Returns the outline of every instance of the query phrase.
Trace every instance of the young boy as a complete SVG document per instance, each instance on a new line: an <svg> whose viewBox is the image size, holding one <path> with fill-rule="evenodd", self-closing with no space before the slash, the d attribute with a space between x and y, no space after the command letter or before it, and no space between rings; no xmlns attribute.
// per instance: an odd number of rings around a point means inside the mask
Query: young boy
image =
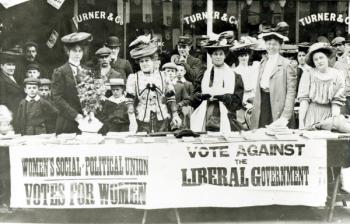
<svg viewBox="0 0 350 224"><path fill-rule="evenodd" d="M55 107L56 107L52 99L51 94L51 82L50 80L46 78L42 78L41 80L40 78L39 94L41 97L49 102ZM56 129L56 121L57 121L56 117L52 117L51 119L47 121L47 133L55 133Z"/></svg>
<svg viewBox="0 0 350 224"><path fill-rule="evenodd" d="M191 128L190 127L190 116L192 113L193 109L189 105L189 99L193 91L193 87L191 82L186 81L184 77L186 73L186 68L182 65L177 65L177 71L175 80L172 82L176 83L174 85L175 91L176 101L178 105L182 120L182 128L187 129Z"/></svg>
<svg viewBox="0 0 350 224"><path fill-rule="evenodd" d="M104 103L100 119L104 125L100 131L103 135L109 132L125 132L129 131L130 119L136 119L135 117L129 119L128 108L126 102L124 93L125 87L124 79L118 78L113 78L109 80L109 84L111 88L112 94Z"/></svg>
<svg viewBox="0 0 350 224"><path fill-rule="evenodd" d="M51 101L51 81L49 79L43 78L41 80L40 78L39 94L40 96L49 101Z"/></svg>
<svg viewBox="0 0 350 224"><path fill-rule="evenodd" d="M26 98L21 101L18 108L15 120L15 131L23 135L33 135L44 134L48 133L47 124L52 118L57 116L58 110L48 101L39 96L39 88L40 80L33 78L26 78L24 81L24 90L26 94Z"/></svg>
<svg viewBox="0 0 350 224"><path fill-rule="evenodd" d="M32 63L27 66L26 75L27 78L34 78L39 79L41 75L39 65L35 63Z"/></svg>

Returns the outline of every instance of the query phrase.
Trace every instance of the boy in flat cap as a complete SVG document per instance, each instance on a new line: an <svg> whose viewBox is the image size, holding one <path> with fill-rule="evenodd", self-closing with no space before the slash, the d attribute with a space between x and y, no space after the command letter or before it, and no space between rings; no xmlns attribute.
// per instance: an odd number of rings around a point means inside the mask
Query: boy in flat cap
<svg viewBox="0 0 350 224"><path fill-rule="evenodd" d="M4 105L14 114L16 113L19 103L24 96L23 88L19 85L14 77L15 72L16 68L16 64L19 55L14 53L10 51L5 51L0 53L0 105Z"/></svg>
<svg viewBox="0 0 350 224"><path fill-rule="evenodd" d="M193 83L197 78L202 69L202 65L201 60L190 55L190 51L192 42L191 38L187 36L180 36L178 42L178 44L177 49L180 56L175 62L176 64L180 64L184 66L186 70L186 72L185 79Z"/></svg>
<svg viewBox="0 0 350 224"><path fill-rule="evenodd" d="M39 64L35 63L32 63L27 66L26 74L26 78L34 78L39 79L41 75L40 71Z"/></svg>
<svg viewBox="0 0 350 224"><path fill-rule="evenodd" d="M15 119L15 132L24 135L33 135L44 134L48 133L47 128L47 122L58 114L58 110L48 101L40 97L39 90L40 80L33 78L26 78L24 81L25 88L24 90L27 95L26 98L21 101L18 108Z"/></svg>
<svg viewBox="0 0 350 224"><path fill-rule="evenodd" d="M126 99L124 94L125 88L125 83L124 79L117 78L109 79L109 84L111 88L112 94L104 103L101 114L101 120L104 124L100 132L103 134L110 132L125 132L129 131L129 124L130 124L128 112L128 107L126 103Z"/></svg>
<svg viewBox="0 0 350 224"><path fill-rule="evenodd" d="M126 79L129 75L129 74L133 73L132 67L129 61L120 57L119 54L121 43L118 37L114 36L109 36L106 41L105 44L105 46L111 50L111 65L113 69L121 74L121 75L126 77Z"/></svg>

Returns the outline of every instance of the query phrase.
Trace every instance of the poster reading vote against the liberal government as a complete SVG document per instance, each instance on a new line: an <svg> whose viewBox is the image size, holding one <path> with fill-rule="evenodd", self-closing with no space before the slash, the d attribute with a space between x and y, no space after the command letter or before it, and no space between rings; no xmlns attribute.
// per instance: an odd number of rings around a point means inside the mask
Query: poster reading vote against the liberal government
<svg viewBox="0 0 350 224"><path fill-rule="evenodd" d="M108 145L63 145L41 146L16 146L10 148L11 172L11 206L26 208L86 208L119 207L150 209L157 208L186 207L235 207L276 204L291 205L323 206L326 200L326 140L298 142L289 141L199 144L130 144Z"/></svg>

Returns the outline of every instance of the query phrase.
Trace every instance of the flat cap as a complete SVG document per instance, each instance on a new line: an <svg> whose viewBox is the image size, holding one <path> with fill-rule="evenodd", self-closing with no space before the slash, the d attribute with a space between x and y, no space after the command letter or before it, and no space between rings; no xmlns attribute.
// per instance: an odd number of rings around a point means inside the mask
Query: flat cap
<svg viewBox="0 0 350 224"><path fill-rule="evenodd" d="M163 70L167 68L170 69L178 70L177 69L177 65L176 64L172 62L167 62L169 63L165 63L162 67Z"/></svg>
<svg viewBox="0 0 350 224"><path fill-rule="evenodd" d="M40 84L40 80L36 78L25 78L24 80L24 84L34 84L39 85Z"/></svg>
<svg viewBox="0 0 350 224"><path fill-rule="evenodd" d="M66 44L70 44L77 43L85 41L92 41L92 35L90 33L82 32L75 32L70 34L69 34L62 37L61 40L62 42Z"/></svg>
<svg viewBox="0 0 350 224"><path fill-rule="evenodd" d="M105 47L103 47L99 49L95 52L96 57L97 56L107 56L111 54L113 52L109 49L111 48Z"/></svg>
<svg viewBox="0 0 350 224"><path fill-rule="evenodd" d="M46 78L42 78L41 80L40 78L40 85L51 85L51 81L50 80Z"/></svg>

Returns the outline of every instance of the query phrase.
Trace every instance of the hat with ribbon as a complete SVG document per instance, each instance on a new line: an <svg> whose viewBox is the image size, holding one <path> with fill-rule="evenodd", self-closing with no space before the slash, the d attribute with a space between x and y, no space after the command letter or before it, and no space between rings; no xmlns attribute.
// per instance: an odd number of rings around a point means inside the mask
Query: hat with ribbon
<svg viewBox="0 0 350 224"><path fill-rule="evenodd" d="M247 36L242 36L240 40L235 42L234 45L229 49L232 51L238 51L244 49L250 50L254 46L257 44L257 39L253 37Z"/></svg>
<svg viewBox="0 0 350 224"><path fill-rule="evenodd" d="M4 51L0 52L0 63L16 62L18 60L20 56L21 55L16 52L12 51Z"/></svg>

